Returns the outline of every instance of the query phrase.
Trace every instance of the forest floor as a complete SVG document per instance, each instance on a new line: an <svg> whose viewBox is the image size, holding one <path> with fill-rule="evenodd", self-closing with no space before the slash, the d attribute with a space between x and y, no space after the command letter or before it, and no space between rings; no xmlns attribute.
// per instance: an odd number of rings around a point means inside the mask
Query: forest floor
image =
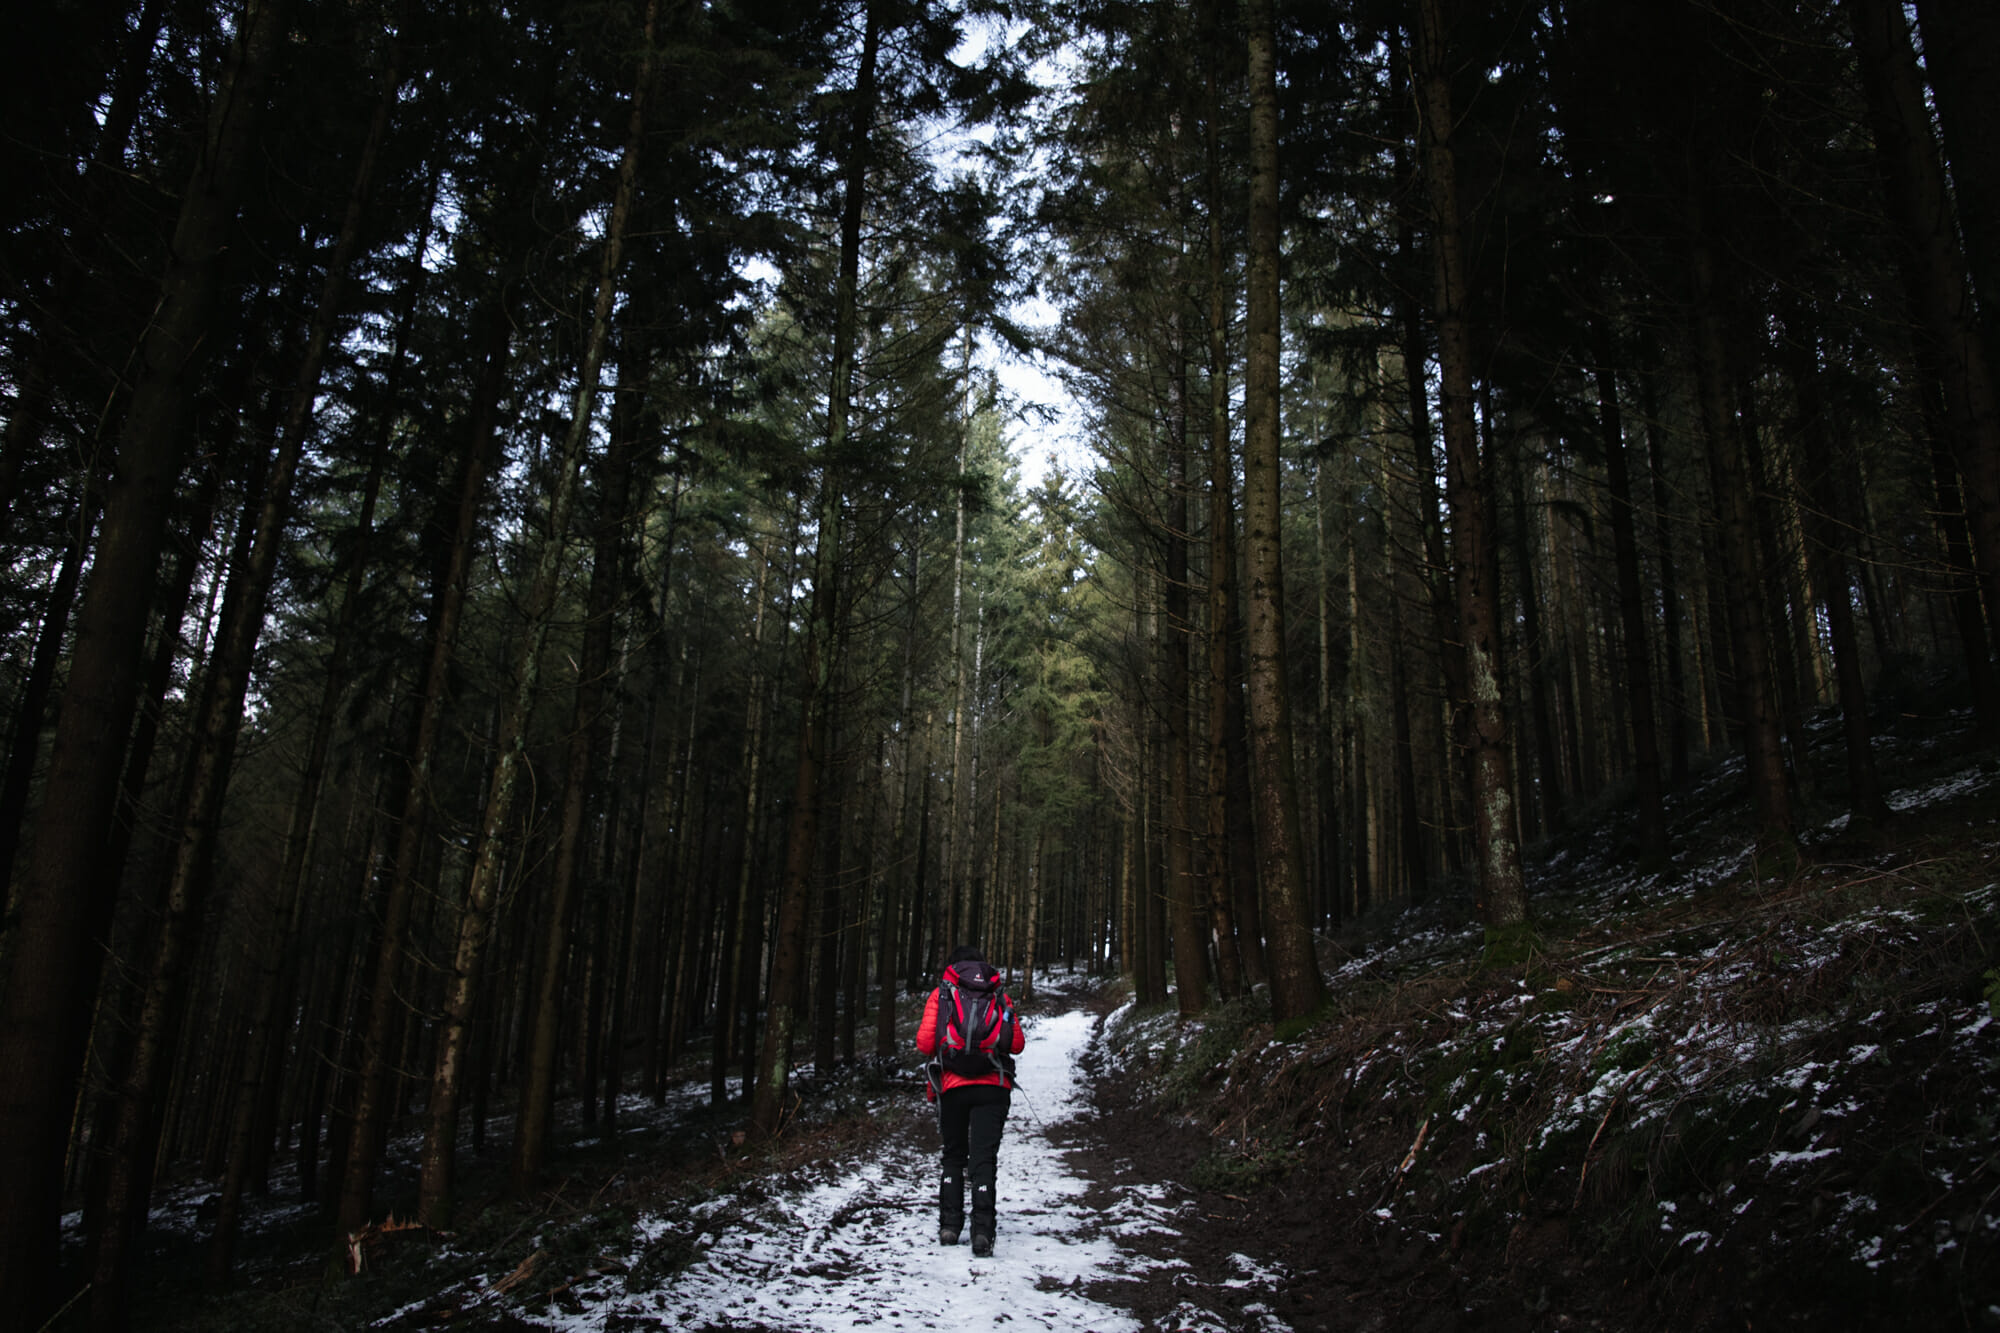
<svg viewBox="0 0 2000 1333"><path fill-rule="evenodd" d="M991 1260L937 1246L934 1215L936 1132L913 1054L800 1077L793 1118L775 1145L739 1143L740 1107L708 1108L705 1083L684 1083L658 1107L629 1098L616 1130L566 1125L557 1186L525 1203L503 1193L505 1124L464 1158L462 1224L450 1235L386 1227L363 1241L360 1276L329 1276L326 1223L281 1181L244 1244L244 1285L217 1296L195 1286L203 1185L190 1180L156 1210L135 1325L163 1329L671 1328L736 1333L951 1329L976 1321L1025 1329L1215 1333L1489 1329L2000 1328L2000 759L1948 728L1882 741L1896 817L1885 829L1851 830L1831 799L1806 807L1805 858L1796 866L1759 866L1738 819L1741 773L1725 761L1674 796L1672 866L1634 873L1626 817L1609 797L1533 858L1537 937L1524 958L1494 959L1461 893L1350 928L1320 945L1333 999L1312 1024L1280 1034L1258 994L1183 1020L1170 1006L1139 1010L1115 983L1060 972L1039 976L1017 1095L1002 1150L1000 1239ZM384 1200L411 1184L392 1172Z"/></svg>
<svg viewBox="0 0 2000 1333"><path fill-rule="evenodd" d="M1099 981L1055 972L1024 1007L1030 1034L1001 1156L999 1242L989 1259L937 1243L937 1132L915 1060L865 1063L824 1084L805 1074L799 1115L773 1147L748 1151L703 1103L704 1087L689 1083L661 1109L632 1100L614 1140L580 1136L564 1155L573 1176L527 1208L496 1197L472 1207L465 1227L448 1235L391 1223L362 1240L359 1276L329 1276L324 1257L303 1248L325 1225L315 1210L275 1207L260 1215L245 1288L206 1296L185 1281L201 1236L201 1187L182 1189L153 1218L155 1257L134 1323L145 1328L419 1328L672 1329L741 1333L956 1329L986 1323L1041 1330L1262 1329L1256 1297L1281 1279L1249 1257L1203 1245L1196 1194L1145 1157L1114 1147L1109 1125L1090 1107L1094 1085L1083 1058L1103 1032L1107 1008ZM469 1161L472 1191L497 1184L499 1150L493 1162Z"/></svg>
<svg viewBox="0 0 2000 1333"><path fill-rule="evenodd" d="M1742 771L1732 760L1701 775L1671 801L1673 865L1635 874L1623 811L1599 811L1538 851L1531 872L1538 935L1524 959L1495 960L1462 901L1443 900L1320 942L1333 999L1318 1021L1281 1037L1257 996L1193 1018L1123 1009L1106 1025L1097 1127L1146 1175L1194 1182L1203 1251L1247 1254L1287 1279L1266 1292L1259 1318L1297 1329L1529 1329L2000 1328L2000 755L1969 749L1962 726L1883 736L1890 822L1855 830L1826 793L1805 808L1804 859L1791 867L1759 866L1738 816ZM1164 1329L1159 1299L1132 1307Z"/></svg>

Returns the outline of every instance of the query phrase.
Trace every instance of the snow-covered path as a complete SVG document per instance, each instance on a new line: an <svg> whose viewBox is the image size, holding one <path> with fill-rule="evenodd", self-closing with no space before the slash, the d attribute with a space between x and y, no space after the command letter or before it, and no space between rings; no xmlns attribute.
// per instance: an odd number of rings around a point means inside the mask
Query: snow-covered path
<svg viewBox="0 0 2000 1333"><path fill-rule="evenodd" d="M923 1134L916 1143L893 1143L882 1158L862 1164L828 1164L824 1179L765 1200L726 1226L702 1227L720 1211L746 1211L740 1199L719 1200L690 1216L641 1219L636 1230L645 1242L676 1248L689 1236L697 1255L662 1285L650 1290L620 1291L616 1283L578 1293L587 1308L555 1326L577 1330L606 1328L757 1329L781 1333L832 1333L837 1330L954 1330L999 1322L1012 1327L1098 1333L1139 1330L1137 1320L1086 1298L1081 1289L1096 1278L1140 1275L1160 1266L1117 1245L1120 1232L1173 1229L1176 1220L1164 1185L1126 1189L1109 1208L1083 1205L1089 1182L1071 1173L1047 1132L1085 1109L1076 1063L1094 1027L1091 1015L1076 1010L1030 1024L1019 1066L1020 1081L1000 1153L998 1239L993 1257L974 1260L967 1245L941 1249L936 1239L936 1136Z"/></svg>

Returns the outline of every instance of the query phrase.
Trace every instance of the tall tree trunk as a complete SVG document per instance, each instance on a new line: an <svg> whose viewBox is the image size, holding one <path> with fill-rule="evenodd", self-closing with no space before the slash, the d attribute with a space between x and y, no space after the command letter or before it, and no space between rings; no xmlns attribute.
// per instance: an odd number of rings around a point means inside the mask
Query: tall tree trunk
<svg viewBox="0 0 2000 1333"><path fill-rule="evenodd" d="M15 709L15 728L8 754L4 779L0 779L0 887L9 884L29 801L50 701L81 576L97 520L97 491L91 486L66 528L69 534L54 581L41 607L41 621L26 678L21 684Z"/></svg>
<svg viewBox="0 0 2000 1333"><path fill-rule="evenodd" d="M1408 900L1421 903L1428 897L1430 869L1417 776L1413 716L1416 707L1410 685L1410 651L1404 635L1402 595L1397 591L1393 565L1385 571L1389 598L1389 660L1394 757L1393 764L1403 884Z"/></svg>
<svg viewBox="0 0 2000 1333"><path fill-rule="evenodd" d="M1168 869L1179 1012L1185 1017L1203 1012L1208 1002L1208 954L1197 904L1192 796L1193 741L1189 700L1192 631L1188 573L1188 402L1186 365L1176 320L1176 345L1173 351L1172 421L1165 435L1167 504L1164 538L1165 553L1162 702L1167 745Z"/></svg>
<svg viewBox="0 0 2000 1333"><path fill-rule="evenodd" d="M711 1103L719 1108L726 1103L726 1072L740 1039L740 1015L755 1006L745 993L754 994L751 975L755 971L756 953L750 944L755 910L753 879L756 860L763 730L764 680L762 665L762 631L770 563L767 549L760 544L750 654L751 667L746 689L745 718L738 770L745 773L737 869L732 906L734 921L722 984L711 1071Z"/></svg>
<svg viewBox="0 0 2000 1333"><path fill-rule="evenodd" d="M1850 820L1856 826L1876 826L1889 818L1874 759L1863 672L1853 614L1852 587L1843 534L1847 525L1834 499L1836 486L1831 476L1847 448L1828 409L1820 372L1818 330L1806 328L1805 312L1793 306L1784 310L1785 337L1780 344L1797 400L1804 457L1799 461L1806 548L1819 586L1831 643L1846 747Z"/></svg>
<svg viewBox="0 0 2000 1333"><path fill-rule="evenodd" d="M905 848L911 818L928 765L929 726L912 724L911 705L916 673L916 648L922 608L921 546L913 542L910 553L909 618L904 635L903 667L897 718L903 720L897 736L897 794L889 846L890 865L883 879L883 898L877 950L878 1002L876 1025L876 1056L888 1059L896 1054L896 998L898 990L897 933L903 919L904 885L911 880Z"/></svg>
<svg viewBox="0 0 2000 1333"><path fill-rule="evenodd" d="M1983 741L2000 729L2000 689L1995 688L1995 670L1989 649L1994 640L1986 621L1958 473L1944 438L1947 432L1936 392L1923 392L1922 397L1935 501L1933 512L1946 595L1956 629L1973 704L1977 736Z"/></svg>
<svg viewBox="0 0 2000 1333"><path fill-rule="evenodd" d="M138 668L165 521L180 474L187 414L208 346L223 275L222 262L265 101L262 88L286 26L285 0L249 0L229 62L215 94L206 139L183 202L120 441L97 552L78 615L76 641L34 839L34 854L16 895L9 943L12 959L0 1001L0 1180L0 1304L36 1328L55 1307L62 1178L76 1079L81 1070L99 969L97 923L107 920L113 885L99 860L116 795L137 692Z"/></svg>
<svg viewBox="0 0 2000 1333"><path fill-rule="evenodd" d="M562 985L568 951L573 889L596 840L589 838L585 821L599 785L593 781L593 761L606 754L604 677L610 669L616 598L625 581L624 532L629 519L636 438L643 412L638 390L649 377L651 357L643 342L634 341L621 358L611 431L593 528L593 554L567 750L562 801L547 904L548 924L541 938L530 1011L530 1030L510 1164L510 1184L516 1194L526 1194L539 1184L551 1141ZM644 320L633 319L635 341Z"/></svg>
<svg viewBox="0 0 2000 1333"><path fill-rule="evenodd" d="M1208 894L1211 929L1217 944L1219 977L1226 997L1264 979L1263 950L1253 916L1246 918L1236 909L1243 896L1256 901L1255 867L1247 849L1231 837L1230 794L1232 772L1231 719L1236 716L1239 750L1241 701L1230 674L1235 578L1233 472L1228 415L1226 305L1220 282L1220 220L1211 216L1211 244L1209 554L1206 642L1207 763L1205 798Z"/></svg>
<svg viewBox="0 0 2000 1333"><path fill-rule="evenodd" d="M368 564L368 545L389 459L396 413L385 409L377 423L361 503L349 544L353 547L339 595L326 672L287 826L282 866L273 899L273 940L263 951L248 1027L253 1043L245 1067L206 1265L208 1281L220 1285L232 1271L243 1193L253 1173L263 1190L263 1143L267 1144L298 981L298 954L305 901L305 872L340 704L347 685ZM434 163L422 229L403 280L405 294L384 386L385 403L398 404L407 367L418 294L423 290L422 265L435 217L441 165Z"/></svg>
<svg viewBox="0 0 2000 1333"><path fill-rule="evenodd" d="M1133 981L1135 1001L1142 1006L1146 1003L1141 962L1143 947L1137 927L1136 897L1139 890L1137 883L1140 848L1139 812L1136 808L1125 812L1121 820L1121 854L1118 867L1116 913L1117 956L1124 974Z"/></svg>
<svg viewBox="0 0 2000 1333"><path fill-rule="evenodd" d="M1527 679L1530 721L1533 734L1542 828L1557 833L1566 827L1564 774L1549 693L1549 639L1542 621L1542 599L1535 576L1535 557L1540 529L1533 523L1526 493L1527 481L1524 461L1517 457L1508 469L1515 520L1513 542L1520 592L1524 669ZM1524 795L1523 826L1534 827L1526 809L1531 800ZM1546 510L1538 494L1537 512Z"/></svg>
<svg viewBox="0 0 2000 1333"><path fill-rule="evenodd" d="M950 656L955 674L949 802L945 835L937 931L939 949L948 950L963 936L958 912L959 890L963 882L970 823L969 797L970 770L968 713L971 701L964 641L964 572L967 473L971 440L970 423L968 419L959 457L959 475L956 480ZM941 955L931 961L942 967L944 959Z"/></svg>
<svg viewBox="0 0 2000 1333"><path fill-rule="evenodd" d="M1931 121L1902 7L1891 0L1847 0L1891 217L1903 236L1905 285L1920 332L1921 359L1942 384L1948 442L1964 483L1966 514L1989 627L2000 627L2000 386L1996 386L1990 351L1978 326L1958 238L1959 228L1931 132Z"/></svg>
<svg viewBox="0 0 2000 1333"><path fill-rule="evenodd" d="M1732 408L1719 280L1699 201L1691 195L1693 240L1691 250L1695 306L1696 363L1703 430L1709 453L1713 501L1720 511L1722 548L1728 593L1725 599L1747 773L1760 844L1783 858L1792 855L1795 846L1776 695L1770 665L1771 649L1757 546L1752 496L1759 481L1750 470L1741 439L1741 424Z"/></svg>
<svg viewBox="0 0 2000 1333"><path fill-rule="evenodd" d="M850 1066L856 1059L856 1037L866 979L866 931L875 879L876 823L874 811L884 780L880 745L868 781L853 788L854 809L849 813L850 847L860 861L853 876L852 905L842 921L841 975L843 994L840 1016L840 1061Z"/></svg>
<svg viewBox="0 0 2000 1333"><path fill-rule="evenodd" d="M1501 677L1496 545L1491 494L1474 421L1467 274L1451 132L1454 125L1441 0L1418 0L1419 34L1416 66L1422 112L1425 174L1434 217L1433 262L1442 383L1440 396L1447 461L1447 487L1453 525L1453 571L1471 725L1473 814L1483 918L1489 930L1504 931L1524 923L1527 913Z"/></svg>
<svg viewBox="0 0 2000 1333"><path fill-rule="evenodd" d="M395 840L380 905L375 947L367 965L361 1023L353 1064L352 1104L344 1143L336 1143L338 1168L336 1248L344 1255L344 1238L367 1224L393 1086L393 1046L399 1015L398 977L403 965L435 764L442 730L450 663L467 594L475 532L499 426L499 407L509 368L510 323L506 290L497 283L480 318L481 369L475 383L466 441L458 465L448 532L437 533L440 547L426 630L427 642L413 709ZM434 522L441 528L447 513L441 503Z"/></svg>
<svg viewBox="0 0 2000 1333"><path fill-rule="evenodd" d="M1169 921L1163 829L1163 794L1154 776L1160 769L1163 745L1158 713L1149 700L1143 706L1145 751L1137 783L1144 822L1141 828L1142 867L1138 926L1144 937L1145 978L1141 989L1142 1003L1164 1004L1168 998ZM1145 595L1146 639L1155 639L1158 632L1157 592L1149 587Z"/></svg>
<svg viewBox="0 0 2000 1333"><path fill-rule="evenodd" d="M144 996L102 1155L107 1174L106 1215L90 1246L92 1322L105 1330L124 1326L132 1255L145 1221L169 1077L185 1017L189 963L193 960L212 874L214 846L268 599L326 354L339 312L347 267L353 258L374 182L375 166L402 80L398 52L382 74L383 91L364 142L338 239L330 256L303 359L296 374L245 562L231 577L215 651L209 662L191 731L176 842L164 898L165 912L156 927Z"/></svg>
<svg viewBox="0 0 2000 1333"><path fill-rule="evenodd" d="M1782 738L1792 757L1788 772L1793 794L1810 793L1812 779L1804 714L1805 658L1811 650L1805 597L1797 561L1791 558L1790 549L1781 549L1781 531L1791 526L1775 497L1778 468L1767 461L1758 392L1746 378L1738 383L1737 419L1746 475L1751 481L1752 530L1756 535L1760 565L1764 575L1764 613L1769 635L1771 672ZM1767 358L1760 336L1750 361L1761 364Z"/></svg>
<svg viewBox="0 0 2000 1333"><path fill-rule="evenodd" d="M614 805L602 822L602 831L586 855L607 883L622 883L624 888L614 940L616 947L609 980L608 1027L601 1073L607 1132L612 1134L618 1119L630 1019L632 1015L633 976L645 927L651 920L645 909L650 881L643 858L644 840L637 842L639 853L620 879L615 861ZM610 687L614 699L623 695L629 658L629 639L613 666ZM622 727L613 725L606 745L605 772L616 775L622 738ZM702 877L705 904L714 877ZM689 824L695 827L713 828L705 824Z"/></svg>
<svg viewBox="0 0 2000 1333"><path fill-rule="evenodd" d="M876 3L866 4L862 53L853 94L845 173L827 438L821 461L813 596L802 657L803 707L793 804L772 961L766 1027L751 1108L752 1130L760 1139L774 1135L780 1127L788 1079L799 982L802 974L811 874L818 842L820 782L827 711L838 672L836 641L844 474L855 355L861 230L880 33Z"/></svg>
<svg viewBox="0 0 2000 1333"><path fill-rule="evenodd" d="M1924 65L1935 96L1942 142L1950 168L1952 190L1967 265L1991 356L1996 327L2000 325L2000 139L1991 131L2000 121L2000 9L1986 0L1917 0L1916 8L1924 47Z"/></svg>
<svg viewBox="0 0 2000 1333"><path fill-rule="evenodd" d="M422 1150L419 1213L426 1225L445 1230L451 1223L458 1101L480 968L500 893L517 783L525 752L527 725L539 684L542 653L561 583L562 560L585 459L589 453L602 363L607 348L626 231L637 192L636 175L653 72L659 0L648 0L641 23L637 73L631 97L613 207L607 219L591 323L579 375L579 384L550 497L547 524L523 611L524 623L515 661L515 685L494 737L495 753L475 855L461 905L452 968L447 978Z"/></svg>
<svg viewBox="0 0 2000 1333"><path fill-rule="evenodd" d="M828 800L832 812L822 836L817 922L817 957L813 969L811 999L814 1020L813 1063L822 1075L831 1070L836 1060L836 1050L841 961L845 925L847 825L851 817L849 805L855 794L854 774L849 763L836 770L834 793ZM836 687L827 745L828 755L845 760L846 742L839 728L844 724ZM837 632L836 661L845 659L846 634Z"/></svg>
<svg viewBox="0 0 2000 1333"><path fill-rule="evenodd" d="M1246 12L1250 98L1250 182L1247 285L1244 471L1248 624L1247 663L1259 853L1274 1015L1279 1023L1305 1018L1319 1008L1326 994L1314 950L1305 885L1285 657L1280 434L1279 163L1275 0L1249 0Z"/></svg>
<svg viewBox="0 0 2000 1333"><path fill-rule="evenodd" d="M1666 678L1663 705L1668 714L1668 781L1676 790L1687 783L1690 771L1688 707L1682 646L1679 584L1668 520L1669 508L1665 456L1665 427L1660 418L1654 375L1645 373L1640 380L1652 499L1655 511L1655 540L1659 563L1659 582Z"/></svg>
<svg viewBox="0 0 2000 1333"><path fill-rule="evenodd" d="M1469 766L1454 757L1471 752L1470 725L1464 655L1450 650L1456 639L1454 594L1445 542L1442 500L1437 480L1439 453L1432 422L1422 290L1433 283L1415 243L1421 203L1413 192L1396 217L1397 270L1404 295L1399 307L1398 332L1413 468L1416 476L1424 563L1421 572L1438 670L1443 685L1442 726L1447 735L1446 754L1433 783L1445 872L1456 875L1465 865L1465 841L1470 824L1468 782ZM1388 32L1391 97L1397 105L1411 105L1415 117L1392 151L1392 168L1399 181L1412 177L1406 142L1421 139L1423 115L1418 99L1410 97L1411 59L1398 30Z"/></svg>
<svg viewBox="0 0 2000 1333"><path fill-rule="evenodd" d="M1637 517L1612 358L1612 342L1608 318L1600 311L1590 316L1601 437L1606 463L1626 676L1634 750L1639 848L1644 867L1662 867L1667 855L1664 804L1652 687L1651 655L1637 538Z"/></svg>
<svg viewBox="0 0 2000 1333"><path fill-rule="evenodd" d="M122 32L115 70L101 94L95 90L78 100L74 125L82 133L74 148L88 151L79 171L69 155L56 153L17 126L10 133L50 166L63 194L82 201L69 222L69 238L57 248L57 273L37 302L19 301L17 288L10 293L15 318L29 324L28 349L0 441L0 533L17 532L13 508L21 499L21 478L28 457L44 444L55 385L52 369L56 346L77 312L92 308L87 296L94 282L119 266L105 262L107 248L116 243L117 198L108 187L112 179L125 175L125 153L145 95L156 44L169 9L165 0L145 0L135 15L122 2L92 6L107 39L113 26ZM17 184L16 192L23 201L37 198L37 190ZM26 43L30 59L40 58L32 43ZM100 478L86 477L85 487L96 487ZM80 47L73 31L62 36ZM99 120L98 97L104 97Z"/></svg>
<svg viewBox="0 0 2000 1333"><path fill-rule="evenodd" d="M1026 919L1022 930L1023 946L1022 997L1033 997L1041 902L1043 894L1042 871L1045 860L1048 835L1046 825L1037 821L1026 879Z"/></svg>
<svg viewBox="0 0 2000 1333"><path fill-rule="evenodd" d="M1206 242L1209 507L1206 659L1207 751L1205 822L1210 927L1216 941L1219 980L1225 999L1264 979L1262 940L1254 934L1256 918L1236 911L1241 896L1256 901L1255 866L1248 849L1230 837L1231 717L1236 715L1239 750L1241 701L1230 676L1235 576L1233 469L1229 407L1228 335L1232 301L1227 282L1223 232L1224 189L1218 126L1223 113L1216 65L1222 57L1219 0L1207 6L1206 110L1204 132L1207 217Z"/></svg>
<svg viewBox="0 0 2000 1333"><path fill-rule="evenodd" d="M1335 575L1347 562L1333 553L1328 528L1328 492L1332 486L1329 461L1322 449L1313 464L1313 509L1316 564L1315 584L1318 660L1317 718L1313 731L1319 801L1317 845L1321 856L1314 890L1321 901L1316 913L1338 930L1345 917L1350 859L1344 856L1341 835L1345 795L1353 789L1344 780L1348 710L1353 694L1355 657L1349 636L1357 618L1344 595L1340 598L1347 630L1337 632L1334 611L1336 586L1345 592L1346 580ZM1353 526L1344 522L1340 525L1349 533L1344 545L1350 555L1354 547Z"/></svg>

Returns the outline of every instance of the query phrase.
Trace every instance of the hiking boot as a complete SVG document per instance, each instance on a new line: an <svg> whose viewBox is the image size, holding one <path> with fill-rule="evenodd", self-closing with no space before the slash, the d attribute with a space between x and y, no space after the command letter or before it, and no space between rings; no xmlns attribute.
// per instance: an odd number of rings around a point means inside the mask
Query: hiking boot
<svg viewBox="0 0 2000 1333"><path fill-rule="evenodd" d="M988 1257L992 1254L994 1245L994 1236L992 1231L974 1228L971 1239L972 1253L974 1257Z"/></svg>
<svg viewBox="0 0 2000 1333"><path fill-rule="evenodd" d="M954 1246L959 1243L961 1227L957 1224L941 1224L939 1231L939 1243L943 1246Z"/></svg>

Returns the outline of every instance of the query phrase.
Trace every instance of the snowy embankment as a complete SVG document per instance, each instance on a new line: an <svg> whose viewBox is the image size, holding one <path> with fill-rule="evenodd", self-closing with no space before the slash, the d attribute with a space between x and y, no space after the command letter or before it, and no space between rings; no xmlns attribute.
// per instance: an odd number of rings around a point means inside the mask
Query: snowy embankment
<svg viewBox="0 0 2000 1333"><path fill-rule="evenodd" d="M710 1200L685 1215L640 1218L633 1231L641 1246L625 1266L634 1274L658 1267L654 1253L692 1254L678 1272L651 1290L611 1276L572 1290L584 1309L566 1316L549 1311L553 1329L657 1326L689 1330L750 1328L791 1331L962 1329L1004 1318L1015 1327L1103 1333L1140 1328L1138 1321L1083 1296L1084 1285L1109 1277L1135 1277L1163 1265L1120 1249L1120 1235L1173 1229L1175 1210L1164 1184L1127 1189L1110 1209L1084 1206L1088 1181L1073 1173L1048 1132L1086 1110L1076 1063L1094 1029L1091 1015L1076 1010L1031 1024L1001 1155L999 1238L992 1258L973 1259L967 1246L941 1248L937 1239L935 1134L893 1142L877 1161L826 1163L815 1180L793 1178L753 1202L735 1194Z"/></svg>
<svg viewBox="0 0 2000 1333"><path fill-rule="evenodd" d="M1483 956L1484 931L1449 901L1410 909L1329 972L1334 1012L1309 1030L1280 1041L1262 996L1215 1007L1192 1023L1168 1011L1129 1011L1106 1030L1114 1071L1156 1106L1183 1108L1212 1145L1190 1175L1211 1190L1236 1189L1265 1220L1273 1250L1315 1284L1343 1284L1398 1326L1445 1302L1467 1311L1541 1315L1535 1327L1721 1328L1789 1321L1842 1327L1931 1328L2000 1324L1997 1106L2000 1100L2000 865L2000 763L1981 753L1887 793L1896 822L1843 842L1844 816L1807 832L1808 858L1761 878L1747 837L1700 814L1677 818L1673 872L1635 873L1619 824L1582 827L1539 863L1535 905L1541 934L1532 956L1508 966ZM1714 809L1741 775L1733 762L1669 808ZM1354 1253L1394 1256L1393 1279L1356 1272Z"/></svg>

